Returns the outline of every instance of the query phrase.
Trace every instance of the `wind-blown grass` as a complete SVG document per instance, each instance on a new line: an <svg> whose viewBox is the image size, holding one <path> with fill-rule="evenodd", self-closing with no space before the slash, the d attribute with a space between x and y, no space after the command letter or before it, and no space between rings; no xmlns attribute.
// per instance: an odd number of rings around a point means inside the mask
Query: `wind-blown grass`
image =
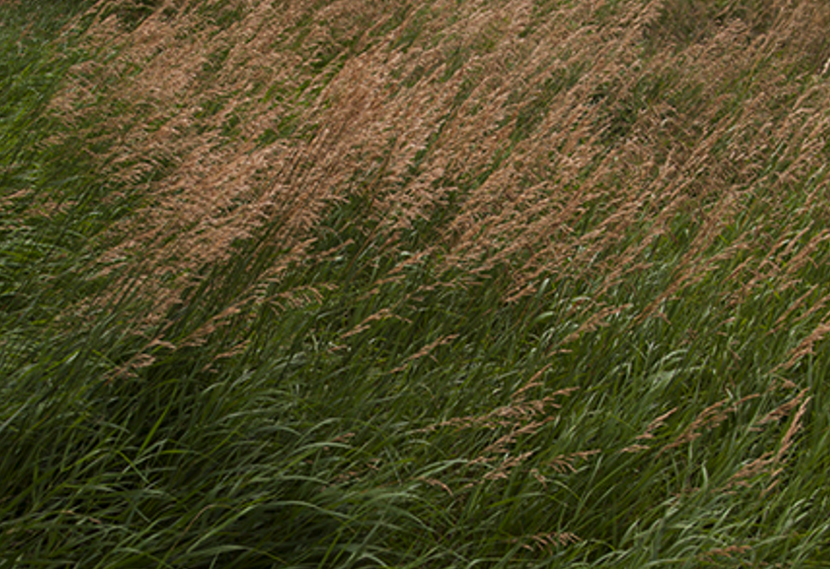
<svg viewBox="0 0 830 569"><path fill-rule="evenodd" d="M119 0L86 4L0 3L3 76L0 167L0 390L0 558L7 566L150 567L806 567L826 565L828 541L826 335L830 330L827 189L830 9L822 2L685 1L551 2L269 2Z"/></svg>

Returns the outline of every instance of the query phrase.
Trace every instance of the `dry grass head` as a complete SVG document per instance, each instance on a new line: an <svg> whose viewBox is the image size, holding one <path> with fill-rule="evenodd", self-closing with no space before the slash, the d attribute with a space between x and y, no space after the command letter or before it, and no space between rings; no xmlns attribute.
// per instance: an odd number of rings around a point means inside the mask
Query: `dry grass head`
<svg viewBox="0 0 830 569"><path fill-rule="evenodd" d="M824 2L731 2L715 13L707 2L620 3L612 7L585 1L559 6L549 15L527 0L432 4L420 7L403 2L336 2L314 7L304 2L174 1L148 3L122 0L95 4L86 45L102 57L77 67L53 109L71 125L105 178L143 196L139 211L110 230L111 249L101 257L108 269L125 266L164 315L204 267L227 262L238 243L256 238L262 228L279 226L267 238L288 252L278 263L287 266L313 253L330 211L359 195L366 205L352 225L362 239L384 244L386 254L428 246L438 274L456 274L465 285L498 273L508 280L503 299L512 303L535 293L540 277L569 278L591 283L595 303L584 315L586 329L602 325L608 315L629 313L638 320L663 316L658 308L747 251L766 251L764 232L745 234L715 256L709 253L750 201L786 221L791 183L823 167L828 117L812 111L827 105L830 91L820 76L830 53L825 33L830 11ZM763 254L747 257L730 278L741 283L731 301L738 304L769 278L785 289L826 238L824 234L780 244L779 255L790 262L767 263ZM645 306L632 307L612 296L627 277L652 266L650 251L665 241L686 243L672 281ZM824 219L825 180L808 189L803 214ZM680 217L691 218L690 235L674 235L673 223ZM792 99L802 81L813 81L811 88ZM789 141L783 156L778 156L779 141ZM792 358L809 353L809 341Z"/></svg>

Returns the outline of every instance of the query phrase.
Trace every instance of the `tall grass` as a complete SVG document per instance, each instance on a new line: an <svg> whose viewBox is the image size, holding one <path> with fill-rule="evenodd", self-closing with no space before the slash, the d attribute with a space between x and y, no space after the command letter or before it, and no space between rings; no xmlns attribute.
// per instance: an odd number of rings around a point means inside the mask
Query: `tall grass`
<svg viewBox="0 0 830 569"><path fill-rule="evenodd" d="M828 435L825 337L830 330L827 190L830 10L824 2L684 1L281 2L112 0L95 3L0 3L2 86L0 174L0 390L0 560L8 567L820 567L828 556Z"/></svg>

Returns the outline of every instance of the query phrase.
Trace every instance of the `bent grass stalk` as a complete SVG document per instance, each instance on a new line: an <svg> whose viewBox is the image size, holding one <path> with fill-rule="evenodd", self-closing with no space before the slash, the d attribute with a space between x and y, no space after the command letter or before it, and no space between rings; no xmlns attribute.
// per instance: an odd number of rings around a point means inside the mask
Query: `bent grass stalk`
<svg viewBox="0 0 830 569"><path fill-rule="evenodd" d="M827 422L816 412L826 401L828 123L828 6L817 0L784 3L627 0L613 3L497 1L452 3L193 0L153 2L119 1L33 5L38 18L28 19L22 3L2 2L3 113L0 122L0 364L3 380L0 550L10 563L51 566L273 567L578 566L806 566L822 562L826 548Z"/></svg>

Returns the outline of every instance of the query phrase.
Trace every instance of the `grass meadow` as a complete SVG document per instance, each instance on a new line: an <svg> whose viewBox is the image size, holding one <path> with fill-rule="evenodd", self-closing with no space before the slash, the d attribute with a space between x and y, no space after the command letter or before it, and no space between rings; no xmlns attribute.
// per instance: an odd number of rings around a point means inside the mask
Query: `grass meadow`
<svg viewBox="0 0 830 569"><path fill-rule="evenodd" d="M0 0L0 568L583 568L830 567L830 125L830 3L810 0Z"/></svg>

